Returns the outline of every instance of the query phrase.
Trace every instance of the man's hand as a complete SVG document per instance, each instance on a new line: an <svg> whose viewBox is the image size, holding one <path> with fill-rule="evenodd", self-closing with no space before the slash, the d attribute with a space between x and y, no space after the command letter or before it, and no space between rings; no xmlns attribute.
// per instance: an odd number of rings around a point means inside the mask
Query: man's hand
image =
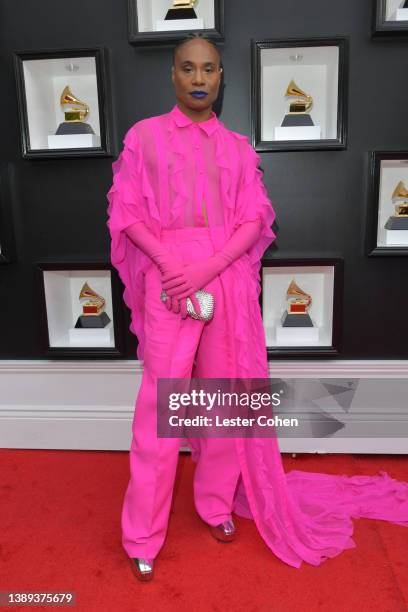
<svg viewBox="0 0 408 612"><path fill-rule="evenodd" d="M167 301L166 299L165 304L168 310L172 310L176 314L180 314L184 320L188 315L187 308L187 301L186 303L187 298L178 299L177 297L168 296ZM186 297L190 298L193 304L195 311L199 313L200 311L200 307L196 297L194 295L190 295Z"/></svg>
<svg viewBox="0 0 408 612"><path fill-rule="evenodd" d="M172 276L169 274L164 274L162 280L163 287L170 296L174 296L181 299L204 287L227 267L246 252L255 243L259 236L261 231L262 222L260 218L243 223L238 227L222 249L206 259L189 264L183 267L181 276L179 275L180 269Z"/></svg>
<svg viewBox="0 0 408 612"><path fill-rule="evenodd" d="M154 262L160 271L168 279L172 279L174 283L176 279L182 276L183 263L180 257L176 254L171 253L169 249L147 228L144 222L138 222L125 228L125 232L134 243L137 246Z"/></svg>
<svg viewBox="0 0 408 612"><path fill-rule="evenodd" d="M166 255L159 254L161 255L156 257L156 264L160 272L162 281L162 283L164 279L170 280L170 278L176 287L178 283L182 283L183 271L184 265L181 259L177 257L172 254L164 254Z"/></svg>
<svg viewBox="0 0 408 612"><path fill-rule="evenodd" d="M180 277L178 274L180 270L177 271L177 275L164 274L162 278L162 284L163 288L169 296L176 297L180 300L196 292L197 290L202 289L225 267L225 261L220 259L216 255L208 258L202 261L199 261L185 265L182 269L182 274Z"/></svg>

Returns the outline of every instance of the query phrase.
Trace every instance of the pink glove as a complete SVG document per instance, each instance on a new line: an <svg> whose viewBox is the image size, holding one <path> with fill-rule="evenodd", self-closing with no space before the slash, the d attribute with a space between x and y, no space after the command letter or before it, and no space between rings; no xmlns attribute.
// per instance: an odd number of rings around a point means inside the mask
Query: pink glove
<svg viewBox="0 0 408 612"><path fill-rule="evenodd" d="M168 310L172 310L176 314L180 313L181 317L184 319L188 316L186 298L179 299L174 296L169 296L165 303ZM199 312L200 308L197 298L193 295L188 296L191 300L196 311Z"/></svg>
<svg viewBox="0 0 408 612"><path fill-rule="evenodd" d="M144 222L138 222L125 228L125 232L134 243L148 256L154 261L162 274L166 274L166 278L177 278L180 274L183 264L181 260L166 250L164 246L146 226Z"/></svg>
<svg viewBox="0 0 408 612"><path fill-rule="evenodd" d="M166 250L163 245L146 226L144 222L138 222L124 229L124 231L129 237L147 256L151 258L158 267L162 276L165 274L167 278L177 279L182 277L183 262L177 257ZM172 300L168 298L165 303L166 307L177 315L180 311L180 307L179 300ZM186 310L186 304L183 309Z"/></svg>
<svg viewBox="0 0 408 612"><path fill-rule="evenodd" d="M180 300L192 294L199 289L203 289L210 281L235 260L242 255L255 243L259 236L262 222L260 218L241 224L234 233L221 250L203 261L198 261L187 265L182 268L182 276L178 275L179 270L177 270L177 275L170 273L164 273L162 277L162 284L164 289L169 296L175 296Z"/></svg>
<svg viewBox="0 0 408 612"><path fill-rule="evenodd" d="M178 298L169 296L167 296L165 303L167 310L172 311L176 314L182 313L185 308L186 311L186 299L182 300L178 300ZM183 304L184 301L184 306Z"/></svg>

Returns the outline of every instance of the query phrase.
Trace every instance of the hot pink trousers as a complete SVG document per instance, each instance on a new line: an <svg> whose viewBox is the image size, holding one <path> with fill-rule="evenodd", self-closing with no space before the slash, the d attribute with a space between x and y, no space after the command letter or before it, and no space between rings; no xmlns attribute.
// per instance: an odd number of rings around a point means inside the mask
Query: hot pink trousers
<svg viewBox="0 0 408 612"><path fill-rule="evenodd" d="M144 371L136 402L132 430L132 441L130 451L130 477L122 509L122 544L129 557L155 558L163 545L166 535L181 439L157 438L157 378L230 377L231 367L231 352L227 340L228 336L225 324L223 287L218 276L205 287L216 297L213 319L206 323L168 311L164 303L160 299L161 285L160 272L153 262L145 273L145 338ZM240 475L239 463L234 438L196 438L190 442L198 460L195 470L193 487L195 506L200 517L209 525L216 525L230 518L235 493ZM214 252L208 229L203 227L193 227L177 230L162 230L161 239L173 253L177 253L186 263L210 257Z"/></svg>

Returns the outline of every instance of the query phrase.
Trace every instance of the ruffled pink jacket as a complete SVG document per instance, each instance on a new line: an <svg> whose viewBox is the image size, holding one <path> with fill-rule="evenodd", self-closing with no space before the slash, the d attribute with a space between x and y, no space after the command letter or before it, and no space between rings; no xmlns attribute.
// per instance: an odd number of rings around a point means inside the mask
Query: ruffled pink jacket
<svg viewBox="0 0 408 612"><path fill-rule="evenodd" d="M123 228L142 220L158 237L162 228L171 229L206 224L203 209L204 202L214 247L218 251L242 222L262 218L262 229L258 240L248 252L224 271L222 277L230 299L230 323L233 334L237 376L251 375L248 356L257 350L261 361L266 362L265 338L258 301L260 290L260 261L265 249L274 241L275 235L271 228L275 214L262 180L262 171L258 168L260 158L245 136L227 129L213 112L207 121L195 123L175 105L170 112L138 121L129 130L124 139L124 147L118 159L113 165L114 181L108 195L108 226L111 236L111 259L125 285L124 300L131 311L132 321L130 329L139 338L137 357L143 359L144 352L144 316L143 273L152 262L126 235Z"/></svg>

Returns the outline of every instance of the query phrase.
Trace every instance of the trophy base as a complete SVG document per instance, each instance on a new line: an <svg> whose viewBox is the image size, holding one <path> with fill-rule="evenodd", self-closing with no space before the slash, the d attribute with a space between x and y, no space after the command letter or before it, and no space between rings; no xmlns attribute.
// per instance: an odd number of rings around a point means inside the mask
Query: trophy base
<svg viewBox="0 0 408 612"><path fill-rule="evenodd" d="M408 230L389 230L385 229L382 234L382 238L381 243L387 246L401 246L408 247Z"/></svg>
<svg viewBox="0 0 408 612"><path fill-rule="evenodd" d="M320 126L292 126L290 127L275 127L274 133L276 141L303 140L321 140L321 130Z"/></svg>
<svg viewBox="0 0 408 612"><path fill-rule="evenodd" d="M156 20L156 31L168 31L191 30L198 30L204 28L204 24L203 19L199 18L193 19L186 19L162 20Z"/></svg>
<svg viewBox="0 0 408 612"><path fill-rule="evenodd" d="M66 135L48 135L48 149L53 149L85 148L93 148L100 147L100 137L94 134L68 134Z"/></svg>
<svg viewBox="0 0 408 612"><path fill-rule="evenodd" d="M314 126L313 121L310 115L306 113L300 113L298 114L290 113L285 115L284 119L280 127L285 127Z"/></svg>
<svg viewBox="0 0 408 612"><path fill-rule="evenodd" d="M56 132L56 135L89 134L94 134L92 127L88 124L81 121L74 122L64 122L60 123Z"/></svg>
<svg viewBox="0 0 408 612"><path fill-rule="evenodd" d="M313 324L309 314L308 313L290 314L286 311L283 315L281 321L283 327L313 327Z"/></svg>
<svg viewBox="0 0 408 612"><path fill-rule="evenodd" d="M194 19L198 18L193 8L185 8L183 9L169 9L165 17L165 20L173 20Z"/></svg>
<svg viewBox="0 0 408 612"><path fill-rule="evenodd" d="M110 347L114 346L114 341L113 326L111 322L107 327L101 328L79 328L77 329L73 328L69 329L69 335L68 333L69 342L68 346L89 347Z"/></svg>
<svg viewBox="0 0 408 612"><path fill-rule="evenodd" d="M395 14L395 21L408 21L408 4L406 7L404 4L404 7L397 10Z"/></svg>
<svg viewBox="0 0 408 612"><path fill-rule="evenodd" d="M408 216L404 217L390 216L385 225L385 229L390 230L408 230Z"/></svg>
<svg viewBox="0 0 408 612"><path fill-rule="evenodd" d="M84 316L84 315L79 316L75 325L75 328L104 328L110 322L110 318L105 311L98 315L88 315Z"/></svg>
<svg viewBox="0 0 408 612"><path fill-rule="evenodd" d="M285 327L277 325L276 330L276 344L279 346L298 346L317 345L320 341L320 328L316 327Z"/></svg>

